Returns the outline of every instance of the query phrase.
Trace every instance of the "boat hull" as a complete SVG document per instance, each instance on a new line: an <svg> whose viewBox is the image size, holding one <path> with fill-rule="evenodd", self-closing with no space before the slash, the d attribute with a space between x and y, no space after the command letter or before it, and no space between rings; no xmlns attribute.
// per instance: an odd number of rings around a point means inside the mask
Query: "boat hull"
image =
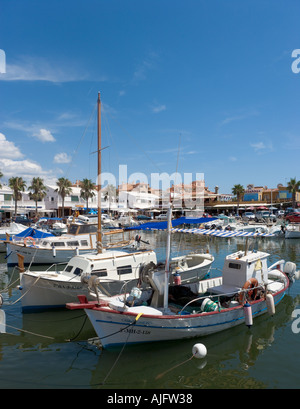
<svg viewBox="0 0 300 409"><path fill-rule="evenodd" d="M91 248L79 249L56 249L55 254L52 249L38 249L34 246L26 246L7 242L7 264L9 268L18 264L18 254L24 256L24 265L26 266L30 265L49 264L67 263L70 259L78 254L87 254L96 250Z"/></svg>
<svg viewBox="0 0 300 409"><path fill-rule="evenodd" d="M125 344L132 344L174 340L205 336L228 329L246 322L242 305L221 311L190 315L178 315L160 316L142 315L135 323L136 314L130 313L121 313L104 307L85 310L104 348L110 348ZM253 317L257 317L267 312L267 306L265 301L256 301L251 303ZM285 289L274 295L274 300L276 306L285 295Z"/></svg>

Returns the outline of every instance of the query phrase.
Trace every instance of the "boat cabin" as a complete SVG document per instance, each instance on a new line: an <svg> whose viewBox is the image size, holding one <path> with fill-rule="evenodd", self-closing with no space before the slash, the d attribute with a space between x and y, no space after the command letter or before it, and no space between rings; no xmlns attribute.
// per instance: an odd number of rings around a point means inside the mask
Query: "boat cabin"
<svg viewBox="0 0 300 409"><path fill-rule="evenodd" d="M258 284L263 284L268 282L268 270L267 261L268 253L258 251L246 253L243 251L239 251L227 256L224 263L222 274L222 284L209 289L210 292L218 294L235 293L241 290L244 285L249 279L254 278L258 280Z"/></svg>

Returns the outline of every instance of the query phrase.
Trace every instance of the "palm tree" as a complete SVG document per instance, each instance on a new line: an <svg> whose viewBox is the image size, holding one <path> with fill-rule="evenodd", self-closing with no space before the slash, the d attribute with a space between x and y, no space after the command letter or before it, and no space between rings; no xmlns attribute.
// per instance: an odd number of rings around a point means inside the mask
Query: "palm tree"
<svg viewBox="0 0 300 409"><path fill-rule="evenodd" d="M89 179L83 179L81 183L80 181L81 188L80 197L84 198L86 201L87 213L88 211L88 202L89 198L91 198L95 196L95 194L94 190L96 189L96 185Z"/></svg>
<svg viewBox="0 0 300 409"><path fill-rule="evenodd" d="M1 171L0 172L0 180L3 176L3 175ZM2 188L2 184L0 184L0 188Z"/></svg>
<svg viewBox="0 0 300 409"><path fill-rule="evenodd" d="M22 177L13 177L9 179L9 186L13 191L13 196L15 203L15 217L17 214L17 203L22 197L21 192L24 192L26 186L26 182L24 181Z"/></svg>
<svg viewBox="0 0 300 409"><path fill-rule="evenodd" d="M294 209L296 206L296 191L297 193L300 189L300 181L296 181L296 178L291 178L289 182L288 183L287 188L290 193L292 193L292 205Z"/></svg>
<svg viewBox="0 0 300 409"><path fill-rule="evenodd" d="M30 199L35 201L36 207L36 217L38 213L37 206L37 202L42 200L46 195L46 187L43 183L43 179L42 179L39 177L34 177L31 182L31 187L30 185L28 189L33 191L34 192L30 192L29 195Z"/></svg>
<svg viewBox="0 0 300 409"><path fill-rule="evenodd" d="M62 200L62 217L64 217L64 200L66 196L71 194L72 190L72 185L71 181L66 178L60 177L56 183L56 184L58 187L58 188L54 190L61 196Z"/></svg>
<svg viewBox="0 0 300 409"><path fill-rule="evenodd" d="M233 189L232 187L232 192L237 198L238 205L237 208L237 214L239 214L239 204L242 194L243 196L244 191L244 187L242 185L238 184L236 185L234 185Z"/></svg>

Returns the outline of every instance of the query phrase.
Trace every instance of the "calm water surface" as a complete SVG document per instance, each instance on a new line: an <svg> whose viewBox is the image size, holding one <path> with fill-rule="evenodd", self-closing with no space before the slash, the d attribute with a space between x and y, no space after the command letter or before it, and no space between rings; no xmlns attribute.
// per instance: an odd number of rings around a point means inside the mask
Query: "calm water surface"
<svg viewBox="0 0 300 409"><path fill-rule="evenodd" d="M0 286L5 289L10 283L10 288L2 293L5 302L0 311L6 320L6 333L0 334L0 389L59 388L94 389L183 389L187 392L213 388L260 388L265 389L300 388L300 335L292 332L292 323L296 320L292 316L293 311L300 308L300 281L296 281L290 288L283 300L276 308L276 313L273 318L266 315L254 319L253 327L249 330L244 324L221 333L191 340L159 343L140 346L127 346L121 351L103 351L92 339L95 334L83 311L60 311L22 314L19 298L21 294L17 287L18 274L12 270L7 272L4 254L0 254ZM216 237L212 238L177 233L172 236L172 256L183 254L191 250L209 249L215 258L214 267L211 276L218 276L223 265L224 256L232 252L244 248L245 240L236 238L226 239ZM249 242L254 248L271 253L270 264L282 258L295 262L300 270L300 240L268 239L261 238ZM142 238L150 241L152 247L157 251L158 259L163 260L165 256L165 232L143 232ZM202 361L192 357L192 346L198 342L204 343L207 349L207 355Z"/></svg>

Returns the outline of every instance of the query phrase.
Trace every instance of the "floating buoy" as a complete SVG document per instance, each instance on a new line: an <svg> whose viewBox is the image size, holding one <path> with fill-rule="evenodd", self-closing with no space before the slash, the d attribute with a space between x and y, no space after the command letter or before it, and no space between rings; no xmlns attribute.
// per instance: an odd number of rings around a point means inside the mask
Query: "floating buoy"
<svg viewBox="0 0 300 409"><path fill-rule="evenodd" d="M247 302L248 303L245 303L243 307L244 309L245 321L246 325L250 328L253 324L252 311L251 305Z"/></svg>
<svg viewBox="0 0 300 409"><path fill-rule="evenodd" d="M275 313L275 309L274 296L273 298L272 294L267 294L266 297L266 301L268 313L271 315L274 315Z"/></svg>
<svg viewBox="0 0 300 409"><path fill-rule="evenodd" d="M192 351L193 356L199 359L200 359L204 358L207 354L207 350L204 344L198 343L193 346Z"/></svg>

